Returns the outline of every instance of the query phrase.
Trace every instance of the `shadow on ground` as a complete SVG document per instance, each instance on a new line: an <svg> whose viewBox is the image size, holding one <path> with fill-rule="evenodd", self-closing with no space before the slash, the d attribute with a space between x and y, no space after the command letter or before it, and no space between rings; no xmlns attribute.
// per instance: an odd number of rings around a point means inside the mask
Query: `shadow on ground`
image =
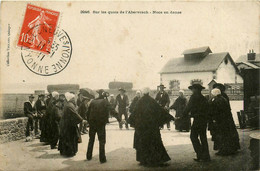
<svg viewBox="0 0 260 171"><path fill-rule="evenodd" d="M46 159L63 159L66 158L62 156L58 153L52 154L47 153L49 152L45 152L45 154L43 154L35 158Z"/></svg>
<svg viewBox="0 0 260 171"><path fill-rule="evenodd" d="M210 170L208 171L217 170L235 170L233 171L242 170L249 170L251 160L249 150L247 149L247 145L243 144L241 150L235 155L222 157L220 156L216 156L214 151L211 151L211 162L204 162L198 163L193 160L195 156L192 145L187 143L186 145L182 145L166 146L166 149L172 160L168 162L169 166L165 167L156 167L149 168L141 166L139 164L135 159L135 150L130 148L120 148L110 152L106 154L108 162L100 165L98 154L92 157L94 158L90 161L85 160L75 161L72 159L65 160L62 164L69 165L61 170ZM212 143L213 142L209 141L209 146L212 147Z"/></svg>

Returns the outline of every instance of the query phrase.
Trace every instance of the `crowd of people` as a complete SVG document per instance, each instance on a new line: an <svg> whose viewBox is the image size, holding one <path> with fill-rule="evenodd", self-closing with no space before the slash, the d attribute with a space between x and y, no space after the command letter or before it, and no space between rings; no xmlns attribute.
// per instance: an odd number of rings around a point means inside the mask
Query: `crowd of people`
<svg viewBox="0 0 260 171"><path fill-rule="evenodd" d="M89 134L88 148L86 154L87 161L92 159L93 149L96 133L99 141L99 159L102 164L107 161L105 153L106 135L106 124L109 123L109 117L116 117L121 130L124 124L126 129L129 129L129 125L135 129L133 147L136 151L136 159L141 165L148 166L153 166L164 165L170 158L163 144L160 132L166 123L168 129L170 129L170 122L174 121L176 131L181 131L190 132L190 137L196 156L195 161L200 162L207 162L211 160L210 157L207 136L207 128L210 131L214 145L213 149L219 151L215 154L224 156L234 154L240 149L239 138L232 115L228 97L225 93L225 85L217 83L212 87L214 88L209 95L203 96L201 92L205 88L199 84L194 84L188 87L193 92L188 101L183 90L179 90L179 96L170 107L170 97L165 90L165 85L158 85L159 91L155 98L151 97L149 88L146 88L141 91L136 91L136 95L130 103L125 89L119 88L119 94L115 97L102 89L97 91L98 98L81 88L76 101L75 93L69 92L62 94L54 91L45 99L45 95L41 94L34 105L34 95L29 96L29 101L24 103L24 111L28 119L26 130L27 142L33 134L46 144L49 144L51 149L58 149L61 155L69 157L75 156L78 150L78 143L82 142L81 134ZM170 114L170 110L176 110L175 118ZM193 122L191 125L191 118L193 118Z"/></svg>

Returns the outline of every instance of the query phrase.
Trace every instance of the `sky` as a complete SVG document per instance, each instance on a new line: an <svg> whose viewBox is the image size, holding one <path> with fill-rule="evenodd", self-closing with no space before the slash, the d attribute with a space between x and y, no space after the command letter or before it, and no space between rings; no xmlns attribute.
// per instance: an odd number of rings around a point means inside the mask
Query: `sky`
<svg viewBox="0 0 260 171"><path fill-rule="evenodd" d="M132 82L135 89L146 87L155 89L160 82L159 72L164 65L169 59L177 57L182 57L182 52L187 49L205 46L209 46L213 53L224 52L229 52L234 61L241 55L247 54L250 49L254 49L255 52L259 53L259 5L255 2L162 2L77 2L70 3L66 2L34 2L31 4L62 12L59 21L59 27L65 30L68 34L71 40L73 49L71 60L68 66L61 73L51 76L40 76L35 74L28 70L22 61L21 56L21 50L17 46L17 41L23 20L27 2L4 2L1 7L1 89L3 93L31 93L35 90L46 89L47 85L52 84L79 84L82 88L87 87L93 89L108 88L108 83L114 80ZM80 10L126 11L124 10L173 11L181 11L181 14L112 14L80 14ZM6 59L8 34L8 23L11 28L10 43L11 47L10 54L10 65L6 66Z"/></svg>

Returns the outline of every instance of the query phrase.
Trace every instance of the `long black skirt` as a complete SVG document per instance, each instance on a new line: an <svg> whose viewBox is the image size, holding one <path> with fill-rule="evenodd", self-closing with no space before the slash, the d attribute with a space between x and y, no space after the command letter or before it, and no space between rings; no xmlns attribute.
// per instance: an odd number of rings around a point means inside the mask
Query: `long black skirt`
<svg viewBox="0 0 260 171"><path fill-rule="evenodd" d="M169 155L167 153L162 141L160 132L159 128L153 128L151 129L136 129L135 132L134 143L134 147L136 150L136 160L140 162L141 164L154 166L162 164L165 162L169 161L170 159Z"/></svg>
<svg viewBox="0 0 260 171"><path fill-rule="evenodd" d="M50 125L49 122L46 116L43 116L41 119L41 131L40 142L49 142L49 133L50 131L49 132L50 127L49 129Z"/></svg>
<svg viewBox="0 0 260 171"><path fill-rule="evenodd" d="M227 120L221 124L219 124L220 144L219 153L223 155L227 155L234 154L239 148L240 150L239 136L234 122L232 117L232 119Z"/></svg>
<svg viewBox="0 0 260 171"><path fill-rule="evenodd" d="M191 122L189 117L182 117L184 118L176 119L175 122L175 129L181 131L186 130L184 131L189 131L191 126Z"/></svg>
<svg viewBox="0 0 260 171"><path fill-rule="evenodd" d="M75 156L78 151L78 144L81 140L80 141L79 131L77 126L73 126L66 130L66 132L62 131L61 132L60 138L59 141L58 150L59 150L61 155L66 155L64 156L70 157Z"/></svg>

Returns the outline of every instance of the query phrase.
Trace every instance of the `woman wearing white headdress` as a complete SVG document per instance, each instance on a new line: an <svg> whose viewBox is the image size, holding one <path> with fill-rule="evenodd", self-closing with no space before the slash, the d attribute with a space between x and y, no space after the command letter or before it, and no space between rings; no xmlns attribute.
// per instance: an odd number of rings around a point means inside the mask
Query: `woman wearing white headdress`
<svg viewBox="0 0 260 171"><path fill-rule="evenodd" d="M190 129L191 123L190 118L189 116L185 117L182 115L185 108L187 104L187 100L185 96L184 95L184 90L180 90L179 93L179 97L178 97L170 108L170 109L174 109L176 112L175 119L175 129L179 131L181 131L185 130L187 133Z"/></svg>
<svg viewBox="0 0 260 171"><path fill-rule="evenodd" d="M134 143L134 147L136 150L136 159L141 164L145 166L157 166L166 162L170 160L170 158L167 153L163 144L161 137L160 131L160 127L164 124L174 119L171 115L154 100L149 94L150 90L148 87L143 90L143 95L137 103L135 108L131 116L130 125L134 127L135 129Z"/></svg>
<svg viewBox="0 0 260 171"><path fill-rule="evenodd" d="M70 157L74 156L77 153L78 149L78 144L80 140L80 132L77 125L83 121L82 117L77 113L76 108L75 95L71 93L68 92L64 94L67 101L67 102L64 108L64 113L61 119L60 126L60 133L59 150L61 155L64 155Z"/></svg>
<svg viewBox="0 0 260 171"><path fill-rule="evenodd" d="M212 139L214 142L214 150L218 150L219 151L215 154L218 155L231 155L235 153L239 148L240 150L239 138L230 108L227 100L221 95L221 91L216 88L211 91L211 93L213 97L212 98L209 102L210 108L210 116L211 116L214 127L212 127L210 131L212 132Z"/></svg>

